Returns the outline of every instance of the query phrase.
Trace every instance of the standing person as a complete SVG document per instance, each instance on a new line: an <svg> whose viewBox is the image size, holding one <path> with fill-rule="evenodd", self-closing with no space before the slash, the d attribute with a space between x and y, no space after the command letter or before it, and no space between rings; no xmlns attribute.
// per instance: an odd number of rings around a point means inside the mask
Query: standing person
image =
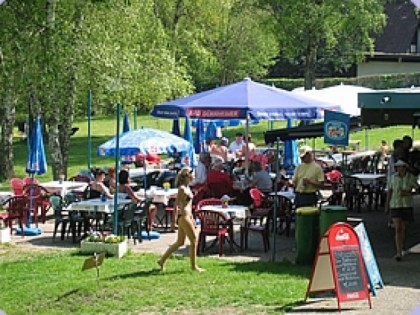
<svg viewBox="0 0 420 315"><path fill-rule="evenodd" d="M321 167L314 161L312 153L312 148L308 146L303 146L299 148L299 155L302 163L296 168L293 180L293 182L295 189L295 204L296 208L306 206L311 206L316 205L318 200L317 193L318 189L323 186L324 178L324 173Z"/></svg>
<svg viewBox="0 0 420 315"><path fill-rule="evenodd" d="M194 177L193 172L190 167L184 167L178 174L176 180L176 185L178 189L175 205L178 209L178 232L177 241L171 245L158 261L161 270L164 270L164 266L167 259L174 252L185 243L185 238L188 237L190 244L189 252L192 270L194 271L201 272L206 271L198 266L196 260L198 241L195 231L196 225L192 213L192 204L193 194L189 186Z"/></svg>
<svg viewBox="0 0 420 315"><path fill-rule="evenodd" d="M412 190L418 188L417 178L407 170L409 164L399 159L395 164L397 171L391 178L391 180L388 185L388 190L385 211L388 215L390 212L395 228L395 241L397 253L394 257L397 261L401 261L403 254L407 228L408 224L414 220L413 213L413 203Z"/></svg>
<svg viewBox="0 0 420 315"><path fill-rule="evenodd" d="M237 133L235 137L235 139L229 146L229 150L232 151L230 152L236 156L236 157L241 156L242 152L242 148L244 144L243 138L243 134L241 133Z"/></svg>
<svg viewBox="0 0 420 315"><path fill-rule="evenodd" d="M406 135L402 138L403 144L403 160L407 163L407 167L408 171L414 175L419 175L420 173L420 166L419 155L417 150L413 150L413 140L410 136Z"/></svg>

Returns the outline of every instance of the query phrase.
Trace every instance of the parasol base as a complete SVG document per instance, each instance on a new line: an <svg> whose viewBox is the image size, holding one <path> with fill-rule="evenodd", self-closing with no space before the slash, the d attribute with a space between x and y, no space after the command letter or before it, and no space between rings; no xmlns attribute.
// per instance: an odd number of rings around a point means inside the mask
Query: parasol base
<svg viewBox="0 0 420 315"><path fill-rule="evenodd" d="M38 228L24 227L23 230L23 235L26 236L34 236L42 234L42 230ZM20 228L19 227L16 231L16 235L22 235L22 232Z"/></svg>
<svg viewBox="0 0 420 315"><path fill-rule="evenodd" d="M160 237L160 233L156 231L150 231L149 233L149 237L146 231L142 231L141 234L143 239L147 239L151 240L152 239L159 239Z"/></svg>

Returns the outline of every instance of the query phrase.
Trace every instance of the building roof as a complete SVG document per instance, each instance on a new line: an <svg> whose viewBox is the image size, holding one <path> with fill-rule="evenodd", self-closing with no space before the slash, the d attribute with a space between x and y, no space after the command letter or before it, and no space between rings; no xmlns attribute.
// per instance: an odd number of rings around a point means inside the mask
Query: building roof
<svg viewBox="0 0 420 315"><path fill-rule="evenodd" d="M375 52L384 53L389 53L393 54L397 53L410 53L410 46L413 40L416 36L419 22L415 12L415 6L411 2L404 4L389 4L385 6L385 12L387 16L387 23L382 33L376 37L375 46Z"/></svg>

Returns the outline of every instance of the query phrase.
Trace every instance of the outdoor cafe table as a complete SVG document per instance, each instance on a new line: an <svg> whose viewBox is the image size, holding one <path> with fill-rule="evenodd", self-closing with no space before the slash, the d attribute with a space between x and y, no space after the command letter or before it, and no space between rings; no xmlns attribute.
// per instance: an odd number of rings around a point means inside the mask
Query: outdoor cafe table
<svg viewBox="0 0 420 315"><path fill-rule="evenodd" d="M135 168L133 169L129 169L129 177L131 178L135 178L143 176L153 172L160 172L160 173L164 172L168 172L172 171L170 169L162 168L140 168Z"/></svg>
<svg viewBox="0 0 420 315"><path fill-rule="evenodd" d="M145 189L141 189L136 192L137 196L142 199L146 197L153 198L153 202L161 204L168 205L170 199L176 197L178 189L174 188L168 189L166 190L162 188L157 187L152 189L146 190L146 196L144 190Z"/></svg>
<svg viewBox="0 0 420 315"><path fill-rule="evenodd" d="M387 177L386 176L386 174L379 174L361 173L357 173L350 175L353 177L360 179L363 185L368 185L375 184L376 180Z"/></svg>
<svg viewBox="0 0 420 315"><path fill-rule="evenodd" d="M79 191L83 191L87 186L88 185L86 182L68 181L52 181L48 182L42 183L40 185L45 188L48 192L53 193L58 193L63 197L69 192L75 190Z"/></svg>
<svg viewBox="0 0 420 315"><path fill-rule="evenodd" d="M294 191L290 191L291 190L287 191L279 191L270 193L270 196L281 196L291 200L292 201L294 200L295 196L295 195Z"/></svg>
<svg viewBox="0 0 420 315"><path fill-rule="evenodd" d="M112 214L114 211L114 199L108 199L105 201L103 201L99 198L94 198L72 203L69 207L66 208L67 211L91 212L99 212L107 214ZM118 198L118 208L120 209L126 204L130 203L132 201L129 199Z"/></svg>
<svg viewBox="0 0 420 315"><path fill-rule="evenodd" d="M207 205L201 207L201 210L213 211L218 212L224 214L227 219L231 219L229 228L232 229L232 233L229 233L231 237L231 241L235 246L240 247L240 245L235 242L233 234L233 224L238 224L243 225L246 217L250 215L249 207L238 205L229 205L225 208L221 205ZM242 234L242 228L241 231Z"/></svg>

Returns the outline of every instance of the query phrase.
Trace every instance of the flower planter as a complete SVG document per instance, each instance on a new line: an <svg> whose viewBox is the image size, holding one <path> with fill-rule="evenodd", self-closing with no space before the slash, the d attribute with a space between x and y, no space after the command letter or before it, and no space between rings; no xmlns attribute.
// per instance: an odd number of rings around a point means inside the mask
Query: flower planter
<svg viewBox="0 0 420 315"><path fill-rule="evenodd" d="M120 258L124 256L127 252L128 248L126 239L125 241L118 243L110 243L96 242L92 242L82 241L81 244L80 250L82 254L89 254L105 252L109 255L114 256Z"/></svg>
<svg viewBox="0 0 420 315"><path fill-rule="evenodd" d="M1 228L0 231L0 244L6 243L10 243L11 241L11 236L10 229L8 228Z"/></svg>

